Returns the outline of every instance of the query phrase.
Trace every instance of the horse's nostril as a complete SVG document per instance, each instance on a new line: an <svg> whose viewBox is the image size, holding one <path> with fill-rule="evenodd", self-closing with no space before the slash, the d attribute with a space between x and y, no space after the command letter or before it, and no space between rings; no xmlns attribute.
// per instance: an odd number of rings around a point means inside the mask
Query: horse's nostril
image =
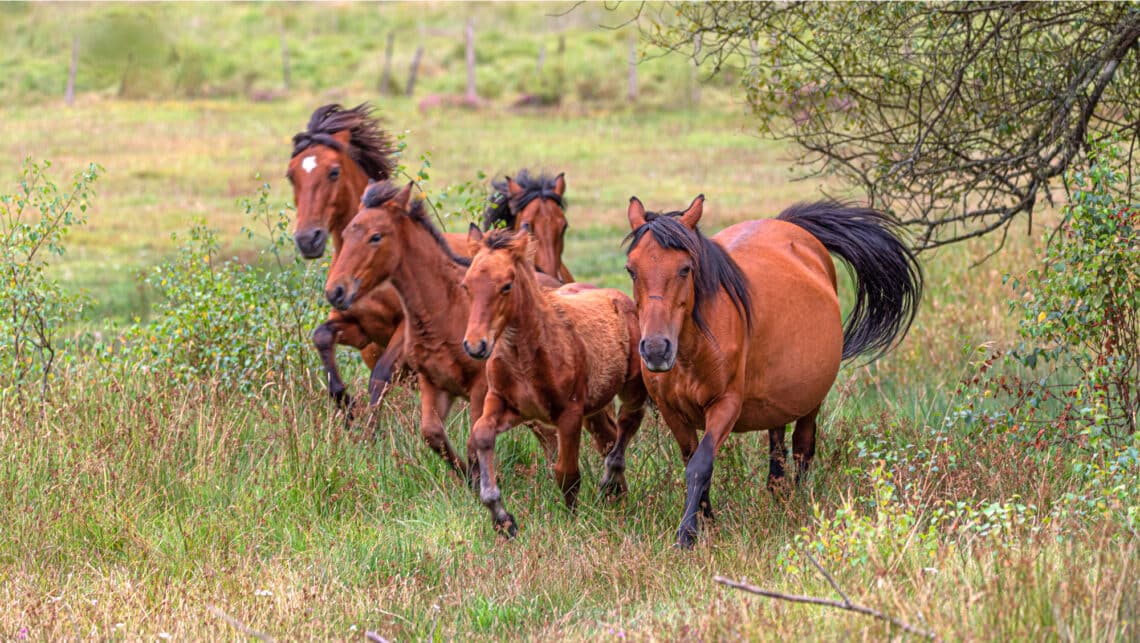
<svg viewBox="0 0 1140 643"><path fill-rule="evenodd" d="M641 339L639 343L639 350L643 355L646 351L646 341L645 339Z"/></svg>

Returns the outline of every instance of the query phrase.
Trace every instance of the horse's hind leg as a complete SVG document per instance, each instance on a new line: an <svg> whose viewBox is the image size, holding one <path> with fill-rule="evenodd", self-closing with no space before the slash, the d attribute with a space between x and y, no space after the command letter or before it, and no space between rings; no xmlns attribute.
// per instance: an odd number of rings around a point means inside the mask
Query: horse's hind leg
<svg viewBox="0 0 1140 643"><path fill-rule="evenodd" d="M617 423L614 418L612 405L608 405L604 410L586 418L584 422L585 427L593 439L594 446L598 453L604 455L608 453L616 442L618 433Z"/></svg>
<svg viewBox="0 0 1140 643"><path fill-rule="evenodd" d="M629 385L621 396L621 407L619 412L617 437L611 450L605 459L606 470L599 486L602 495L618 498L627 494L628 488L624 473L626 468L625 453L629 444L638 431L644 416L647 394L640 380L633 384Z"/></svg>
<svg viewBox="0 0 1140 643"><path fill-rule="evenodd" d="M562 416L557 419L558 431L558 450L554 470L554 476L562 492L566 506L572 511L576 508L577 497L580 485L579 455L581 430L583 418L581 410L571 408L563 412Z"/></svg>
<svg viewBox="0 0 1140 643"><path fill-rule="evenodd" d="M796 468L796 484L798 485L807 472L815 454L818 407L809 414L800 418L796 422L792 438L793 445L792 450Z"/></svg>
<svg viewBox="0 0 1140 643"><path fill-rule="evenodd" d="M767 485L769 491L775 495L782 486L785 479L786 448L785 439L786 427L770 428L768 432L770 450L769 459L769 471Z"/></svg>

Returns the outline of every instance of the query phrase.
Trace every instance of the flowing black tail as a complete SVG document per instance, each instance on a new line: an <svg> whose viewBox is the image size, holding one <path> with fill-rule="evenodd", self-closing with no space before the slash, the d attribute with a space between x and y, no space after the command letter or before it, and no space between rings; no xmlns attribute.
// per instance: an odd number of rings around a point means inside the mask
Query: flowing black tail
<svg viewBox="0 0 1140 643"><path fill-rule="evenodd" d="M897 236L894 222L886 215L873 209L823 201L793 205L776 218L798 225L812 234L831 252L842 258L853 272L856 290L854 306L844 326L843 360L867 353L878 358L907 332L916 314L923 287L922 271L914 255Z"/></svg>

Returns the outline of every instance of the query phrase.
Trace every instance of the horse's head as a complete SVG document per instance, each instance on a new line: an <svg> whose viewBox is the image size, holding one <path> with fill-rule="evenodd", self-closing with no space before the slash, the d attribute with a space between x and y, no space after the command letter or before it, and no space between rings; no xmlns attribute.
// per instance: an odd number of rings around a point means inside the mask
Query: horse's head
<svg viewBox="0 0 1140 643"><path fill-rule="evenodd" d="M544 175L532 176L524 169L519 172L516 178L507 177L501 182L495 182L494 186L500 192L498 200L493 201L485 220L490 227L501 221L514 231L526 226L531 229L535 269L556 279L561 279L563 272L562 256L565 234L568 224L564 210L566 182L562 173L552 179Z"/></svg>
<svg viewBox="0 0 1140 643"><path fill-rule="evenodd" d="M530 230L524 227L516 233L506 230L495 230L485 235L473 225L468 236L472 246L479 245L462 284L471 301L469 318L463 342L464 349L472 358L483 360L490 356L496 340L510 320L513 309L513 300L517 294L514 286L519 279L525 279L524 271L532 270L530 263L531 257Z"/></svg>
<svg viewBox="0 0 1140 643"><path fill-rule="evenodd" d="M635 197L631 198L628 213L631 231L626 270L632 279L634 296L637 306L642 339L639 348L644 364L650 371L661 372L671 370L676 360L679 334L685 321L697 311L700 262L701 257L700 240L696 227L702 214L704 198L702 194L682 213L656 214L646 212L642 203Z"/></svg>
<svg viewBox="0 0 1140 643"><path fill-rule="evenodd" d="M361 208L344 230L342 246L330 269L325 288L326 299L337 309L346 310L357 300L388 279L401 261L405 246L405 234L403 226L411 222L410 208L423 207L418 203L411 205L412 183L400 189L389 183L373 183L364 194Z"/></svg>
<svg viewBox="0 0 1140 643"><path fill-rule="evenodd" d="M310 260L322 256L329 238L338 239L341 230L356 212L360 197L369 179L386 180L392 175L391 143L371 114L371 109L366 103L351 109L332 104L323 106L313 112L306 130L293 136L293 152L286 175L293 187L296 216L294 227L294 241L301 255Z"/></svg>

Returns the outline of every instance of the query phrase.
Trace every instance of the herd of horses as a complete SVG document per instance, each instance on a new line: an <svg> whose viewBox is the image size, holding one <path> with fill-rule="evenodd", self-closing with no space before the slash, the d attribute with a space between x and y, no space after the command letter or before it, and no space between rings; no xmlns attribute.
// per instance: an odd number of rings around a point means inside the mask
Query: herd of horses
<svg viewBox="0 0 1140 643"><path fill-rule="evenodd" d="M699 229L705 197L699 195L683 212L649 212L635 196L628 206L627 267L635 296L575 282L561 256L567 227L564 176L534 175L525 170L492 185L496 189L480 227L472 223L467 235L444 233L434 225L413 185L394 184L394 149L366 103L350 110L335 104L319 107L296 137L287 175L293 186L296 211L294 242L304 258L321 258L330 240L334 250L324 294L334 309L313 335L334 401L351 404L334 358L337 343L358 348L371 371L369 394L374 405L399 370L414 373L420 392L422 438L479 492L498 532L513 538L519 525L506 508L496 479L494 449L497 435L526 423L541 443L567 506L574 508L580 486L579 453L583 425L606 464L599 492L618 498L626 492L625 454L651 400L677 441L685 466L687 495L675 543L691 548L704 518L713 517L709 494L715 455L732 432L768 431L770 448L769 488L785 480L785 428L792 423L792 453L797 483L814 459L818 411L845 358L882 354L906 333L915 315L923 284L920 267L884 213L827 201L793 206L774 219L741 222L707 238ZM444 424L457 398L467 399L472 425L463 460L449 441ZM855 277L855 304L845 324L841 319L833 254L845 260Z"/></svg>

